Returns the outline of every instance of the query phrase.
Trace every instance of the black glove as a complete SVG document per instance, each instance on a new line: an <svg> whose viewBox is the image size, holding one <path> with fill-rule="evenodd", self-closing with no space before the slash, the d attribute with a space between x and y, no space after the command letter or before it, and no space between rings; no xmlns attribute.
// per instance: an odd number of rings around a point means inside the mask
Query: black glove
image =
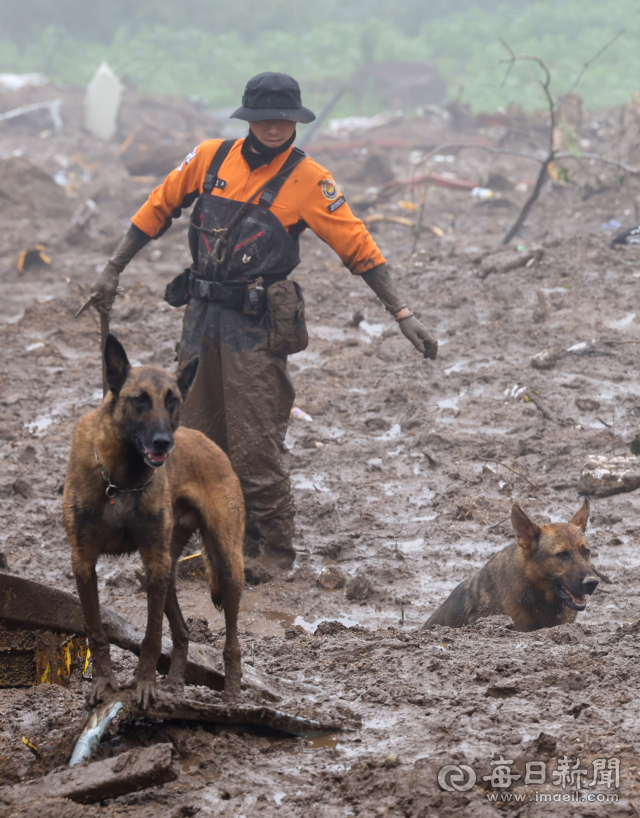
<svg viewBox="0 0 640 818"><path fill-rule="evenodd" d="M387 310L395 317L398 313L406 308L406 304L399 296L386 263L376 267L361 276L382 302ZM397 319L401 330L405 336L426 358L435 359L437 355L438 343L435 338L417 318L411 313L403 318Z"/></svg>
<svg viewBox="0 0 640 818"><path fill-rule="evenodd" d="M95 282L91 286L91 296L94 300L94 305L100 312L109 312L113 304L118 286L120 274L138 251L152 239L133 224L129 229L112 255L104 269Z"/></svg>
<svg viewBox="0 0 640 818"><path fill-rule="evenodd" d="M436 359L438 350L438 341L414 315L412 314L398 320L399 327L406 338L423 354L425 358Z"/></svg>

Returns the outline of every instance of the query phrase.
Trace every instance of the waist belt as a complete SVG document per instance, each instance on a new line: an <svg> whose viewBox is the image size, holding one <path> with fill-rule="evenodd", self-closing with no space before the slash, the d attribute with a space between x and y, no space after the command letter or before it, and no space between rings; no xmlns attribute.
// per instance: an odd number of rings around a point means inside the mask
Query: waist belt
<svg viewBox="0 0 640 818"><path fill-rule="evenodd" d="M238 308L242 308L244 304L246 292L246 286L242 285L233 286L201 279L191 274L189 278L189 290L191 295L196 298L227 303L231 306Z"/></svg>

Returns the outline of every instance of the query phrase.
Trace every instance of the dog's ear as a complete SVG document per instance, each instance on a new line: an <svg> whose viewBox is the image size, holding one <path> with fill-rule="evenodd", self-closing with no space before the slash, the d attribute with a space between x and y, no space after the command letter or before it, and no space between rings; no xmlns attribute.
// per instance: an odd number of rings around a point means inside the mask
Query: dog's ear
<svg viewBox="0 0 640 818"><path fill-rule="evenodd" d="M585 497L582 507L580 509L569 522L583 531L585 531L589 520L590 510L589 500Z"/></svg>
<svg viewBox="0 0 640 818"><path fill-rule="evenodd" d="M199 356L196 355L183 367L176 374L177 381L183 400L185 399L188 391L194 381L199 363Z"/></svg>
<svg viewBox="0 0 640 818"><path fill-rule="evenodd" d="M104 353L104 357L106 369L106 379L109 388L117 397L131 369L130 364L123 346L113 334L109 333L106 339Z"/></svg>
<svg viewBox="0 0 640 818"><path fill-rule="evenodd" d="M541 532L540 527L530 520L518 504L514 504L511 513L511 520L518 544L522 548L527 552L533 551L537 545L539 536Z"/></svg>

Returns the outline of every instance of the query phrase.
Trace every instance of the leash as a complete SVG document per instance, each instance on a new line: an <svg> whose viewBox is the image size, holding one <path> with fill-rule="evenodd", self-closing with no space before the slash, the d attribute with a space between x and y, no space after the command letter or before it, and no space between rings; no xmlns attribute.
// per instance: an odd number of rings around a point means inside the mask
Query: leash
<svg viewBox="0 0 640 818"><path fill-rule="evenodd" d="M94 454L96 462L101 472L103 478L107 484L107 488L105 489L105 493L111 504L115 504L115 498L118 492L132 493L133 492L142 492L151 482L155 476L155 469L152 473L151 477L142 485L138 487L130 489L121 488L112 482L101 463L98 457L96 448L94 450Z"/></svg>

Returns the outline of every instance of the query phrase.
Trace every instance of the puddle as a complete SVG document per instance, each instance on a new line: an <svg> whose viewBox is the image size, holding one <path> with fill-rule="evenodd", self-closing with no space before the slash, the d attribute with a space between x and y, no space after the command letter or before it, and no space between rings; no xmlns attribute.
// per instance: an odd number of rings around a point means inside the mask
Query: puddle
<svg viewBox="0 0 640 818"><path fill-rule="evenodd" d="M381 336L388 325L386 325L381 323L371 324L364 320L359 325L359 329L363 331L369 338L377 337ZM363 338L363 340L368 341L368 338Z"/></svg>
<svg viewBox="0 0 640 818"><path fill-rule="evenodd" d="M457 414L460 412L460 408L459 404L461 399L467 394L467 388L463 388L457 396L449 398L444 398L439 400L437 405L440 410L450 409Z"/></svg>
<svg viewBox="0 0 640 818"><path fill-rule="evenodd" d="M285 630L293 625L297 615L279 611L254 611L254 613L263 617L268 620L276 623Z"/></svg>
<svg viewBox="0 0 640 818"><path fill-rule="evenodd" d="M618 330L626 327L633 323L636 317L636 313L626 313L625 317L621 319L617 320L605 320L603 323L609 328Z"/></svg>

